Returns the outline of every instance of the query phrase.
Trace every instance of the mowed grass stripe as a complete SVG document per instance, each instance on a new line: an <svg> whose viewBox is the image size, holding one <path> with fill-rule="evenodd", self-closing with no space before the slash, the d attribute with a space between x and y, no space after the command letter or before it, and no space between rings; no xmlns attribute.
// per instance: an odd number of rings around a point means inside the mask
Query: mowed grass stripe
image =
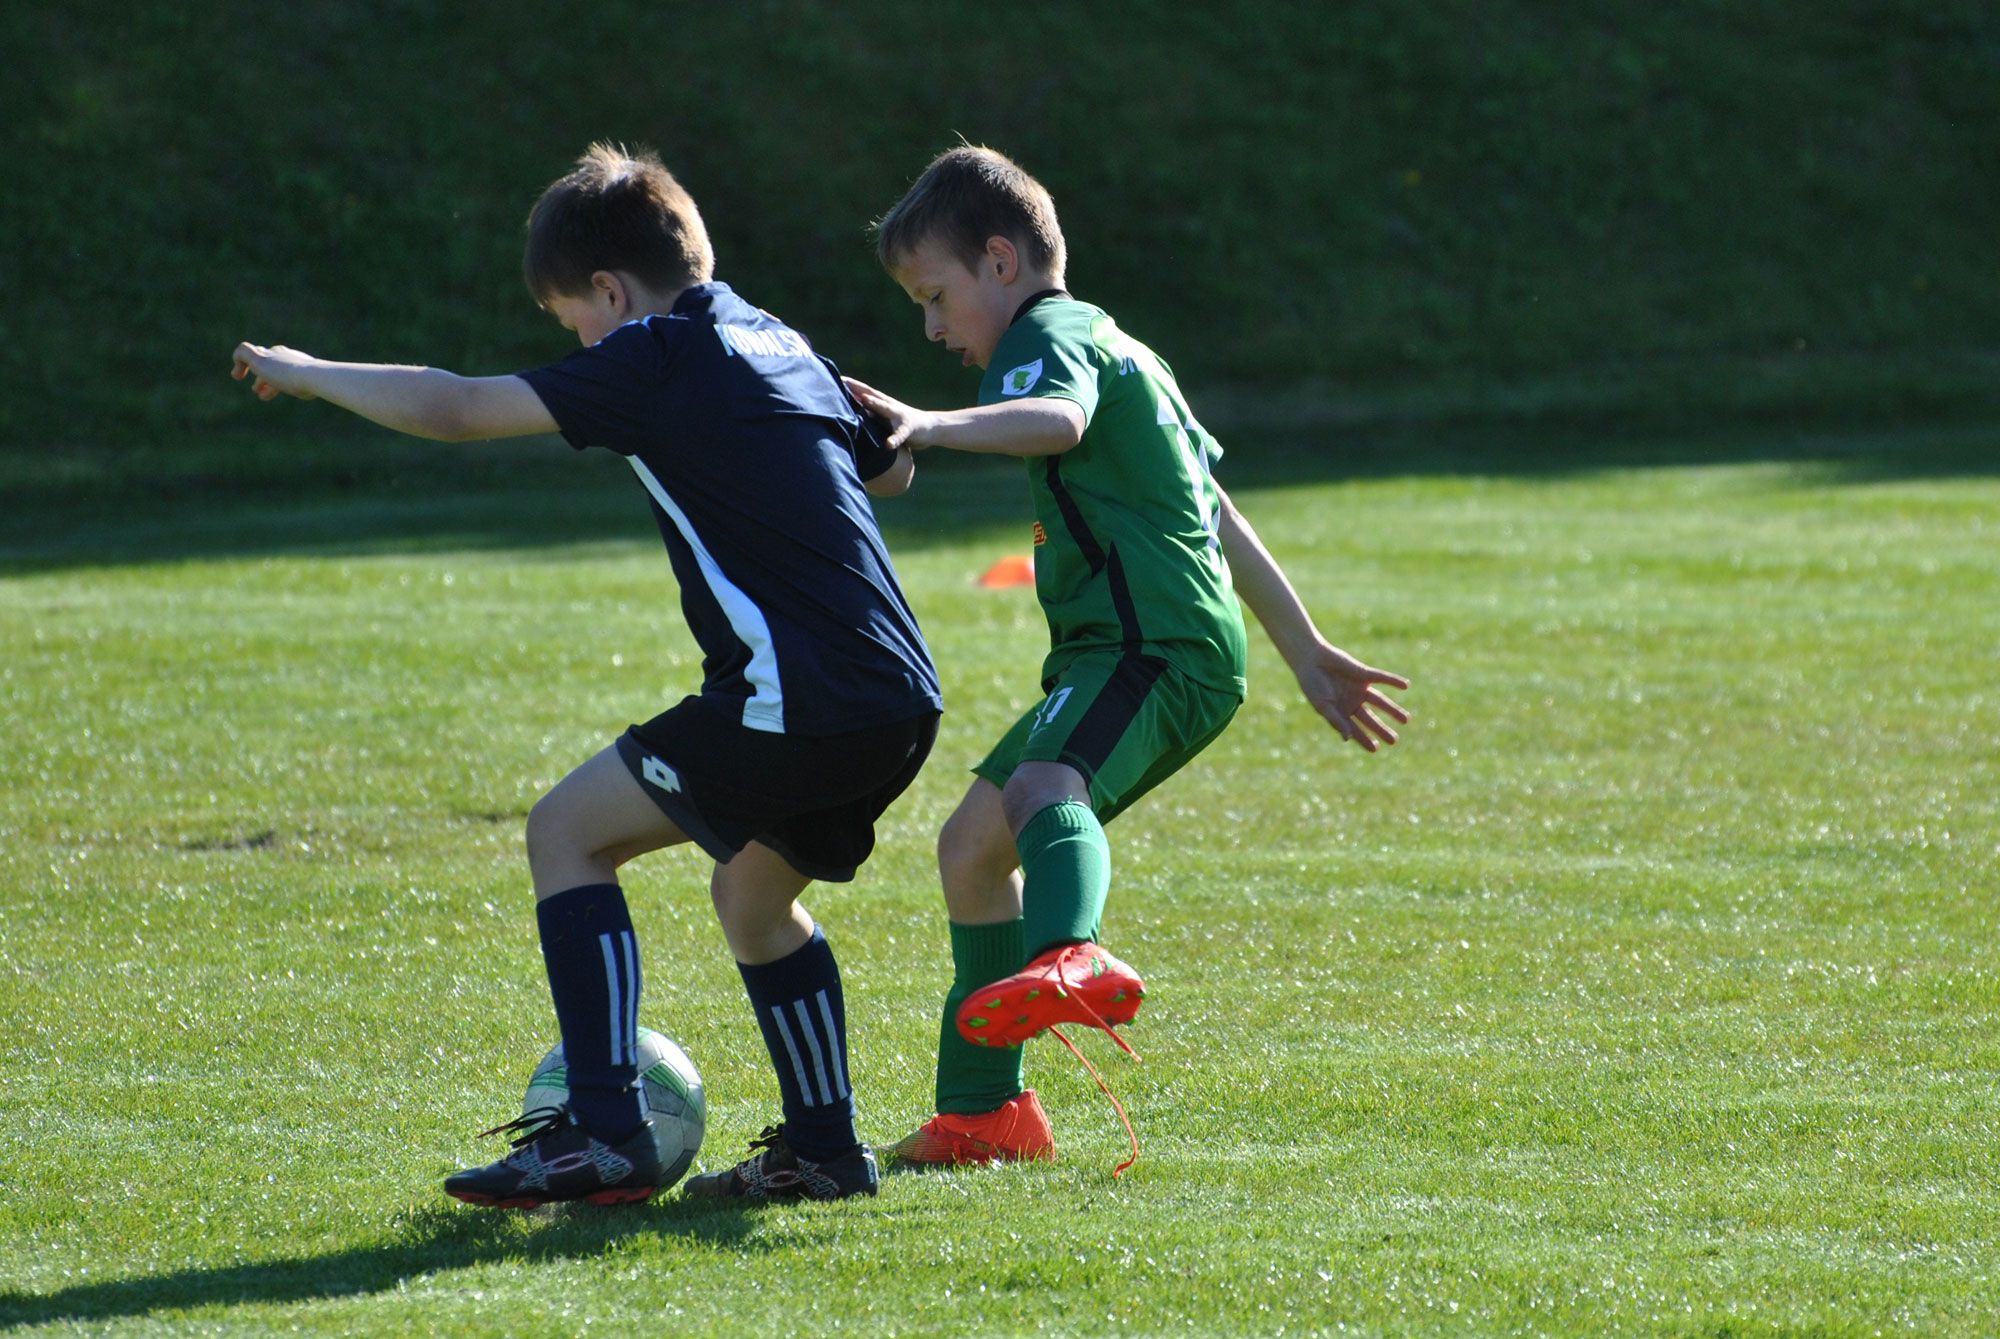
<svg viewBox="0 0 2000 1339"><path fill-rule="evenodd" d="M1061 1054L1030 1052L1066 1158L1055 1166L891 1179L878 1201L732 1216L671 1203L620 1212L486 1216L439 1204L438 1176L485 1151L470 1135L509 1115L552 1032L519 851L520 825L536 794L626 723L675 698L698 674L663 562L642 524L586 543L402 553L361 524L356 548L30 570L0 581L0 691L12 752L0 779L0 1027L19 1115L0 1134L0 1324L490 1332L669 1322L690 1332L990 1333L1263 1332L1984 1333L1993 1317L2000 956L1991 933L1990 871L1999 852L1994 538L2000 479L1783 462L1239 485L1236 494L1336 641L1416 679L1406 742L1376 759L1335 744L1253 632L1253 696L1222 743L1112 828L1116 878L1106 937L1148 976L1149 1007L1128 1033L1146 1063L1107 1066L1141 1131L1143 1160L1114 1184L1124 1137L1102 1096ZM843 956L865 1133L890 1139L927 1112L945 955L930 843L981 750L1033 697L1044 626L1026 593L975 590L976 571L1024 544L1012 471L937 476L881 511L953 705L931 766L889 819L865 879L808 897ZM707 905L704 862L683 852L639 862L628 877L647 962L646 1022L684 1042L709 1086L711 1168L775 1115L775 1088ZM948 524L926 522L925 485L941 487Z"/></svg>

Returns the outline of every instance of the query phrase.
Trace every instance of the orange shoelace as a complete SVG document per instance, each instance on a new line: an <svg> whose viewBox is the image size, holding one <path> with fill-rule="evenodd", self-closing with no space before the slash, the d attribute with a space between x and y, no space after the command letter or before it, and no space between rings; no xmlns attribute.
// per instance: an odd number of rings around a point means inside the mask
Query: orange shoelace
<svg viewBox="0 0 2000 1339"><path fill-rule="evenodd" d="M1058 1026L1051 1024L1047 1030L1059 1040L1083 1066L1112 1104L1128 1135L1132 1152L1128 1158L1114 1167L1114 1179L1121 1177L1123 1172L1138 1160L1139 1146L1134 1128L1122 1104L1098 1070ZM1112 1035L1136 1062L1141 1058L1114 1033Z"/></svg>
<svg viewBox="0 0 2000 1339"><path fill-rule="evenodd" d="M1052 1024L1046 1029L1057 1038L1083 1066L1112 1104L1128 1135L1131 1149L1130 1156L1114 1168L1114 1180L1136 1162L1139 1155L1139 1145L1134 1128L1124 1107L1097 1068L1066 1035L1059 1027ZM1074 994L1075 1003L1090 1016L1095 1026L1107 1034L1135 1062L1142 1062L1142 1057L1078 994ZM1074 953L1087 951L1089 944L1075 944L1059 954L1050 973L1058 984L1062 983L1062 968Z"/></svg>

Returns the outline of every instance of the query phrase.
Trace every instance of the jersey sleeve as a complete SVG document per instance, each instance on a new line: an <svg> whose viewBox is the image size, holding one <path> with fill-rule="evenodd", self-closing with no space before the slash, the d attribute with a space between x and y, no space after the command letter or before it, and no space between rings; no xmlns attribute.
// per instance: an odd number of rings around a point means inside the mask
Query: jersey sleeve
<svg viewBox="0 0 2000 1339"><path fill-rule="evenodd" d="M601 447L629 455L659 436L654 394L663 377L664 357L660 341L644 322L631 322L612 331L596 344L577 350L554 364L517 373L538 395L572 448Z"/></svg>
<svg viewBox="0 0 2000 1339"><path fill-rule="evenodd" d="M885 472L895 463L897 452L886 445L884 429L886 424L868 413L848 390L837 365L824 355L818 355L841 392L858 423L853 436L853 455L858 476L864 484Z"/></svg>
<svg viewBox="0 0 2000 1339"><path fill-rule="evenodd" d="M1088 324L1044 316L1051 303L1031 309L1005 334L995 352L982 390L981 403L1001 403L1017 399L1040 397L1068 399L1084 411L1086 425L1095 413L1099 398L1099 368L1096 347Z"/></svg>
<svg viewBox="0 0 2000 1339"><path fill-rule="evenodd" d="M1191 438L1210 463L1218 461L1224 456L1224 447L1217 438L1198 422L1191 422Z"/></svg>

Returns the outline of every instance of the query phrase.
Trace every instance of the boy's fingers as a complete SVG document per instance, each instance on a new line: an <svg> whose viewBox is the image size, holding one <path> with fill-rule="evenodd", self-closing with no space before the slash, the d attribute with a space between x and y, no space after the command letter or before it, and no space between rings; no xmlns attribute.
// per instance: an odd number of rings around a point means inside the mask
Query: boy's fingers
<svg viewBox="0 0 2000 1339"><path fill-rule="evenodd" d="M1364 707L1358 714L1360 720L1387 744L1396 744L1398 737L1394 730L1384 724Z"/></svg>
<svg viewBox="0 0 2000 1339"><path fill-rule="evenodd" d="M1322 714L1344 739L1360 744L1365 748L1372 748L1372 744L1358 727L1341 708L1337 703L1329 702L1322 709Z"/></svg>
<svg viewBox="0 0 2000 1339"><path fill-rule="evenodd" d="M1408 712L1392 700L1377 692L1370 690L1365 697L1368 704L1386 711L1398 721L1407 724L1411 718Z"/></svg>

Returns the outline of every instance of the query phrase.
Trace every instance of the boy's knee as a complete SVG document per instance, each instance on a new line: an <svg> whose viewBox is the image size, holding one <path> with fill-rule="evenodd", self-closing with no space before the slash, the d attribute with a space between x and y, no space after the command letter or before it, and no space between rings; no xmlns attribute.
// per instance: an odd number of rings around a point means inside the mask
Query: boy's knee
<svg viewBox="0 0 2000 1339"><path fill-rule="evenodd" d="M530 810L525 827L525 842L530 863L548 858L567 848L571 843L566 819L561 806L553 792L542 797Z"/></svg>
<svg viewBox="0 0 2000 1339"><path fill-rule="evenodd" d="M982 884L1006 875L1016 862L1011 833L977 813L960 810L951 816L940 831L937 844L937 858L941 878L948 889L967 884Z"/></svg>
<svg viewBox="0 0 2000 1339"><path fill-rule="evenodd" d="M744 927L748 919L747 899L734 889L724 867L717 866L711 877L710 888L711 902L718 921L727 930Z"/></svg>
<svg viewBox="0 0 2000 1339"><path fill-rule="evenodd" d="M1017 832L1045 808L1068 800L1090 805L1088 785L1077 771L1064 764L1046 763L1024 763L1013 772L1002 792L1002 809L1011 834Z"/></svg>
<svg viewBox="0 0 2000 1339"><path fill-rule="evenodd" d="M712 904L717 920L732 943L747 935L761 934L782 918L775 916L755 898L746 895L743 890L734 887L722 867L718 866L711 878L710 891Z"/></svg>

